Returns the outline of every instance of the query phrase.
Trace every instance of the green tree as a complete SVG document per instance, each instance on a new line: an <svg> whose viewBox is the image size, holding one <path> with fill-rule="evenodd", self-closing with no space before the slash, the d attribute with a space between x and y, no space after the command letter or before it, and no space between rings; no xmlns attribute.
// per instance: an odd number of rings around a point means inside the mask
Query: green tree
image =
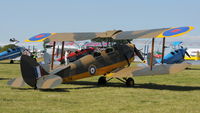
<svg viewBox="0 0 200 113"><path fill-rule="evenodd" d="M2 47L0 47L0 52L7 51L9 49L7 48L13 49L17 47L19 47L13 44L8 44L10 45L6 45Z"/></svg>

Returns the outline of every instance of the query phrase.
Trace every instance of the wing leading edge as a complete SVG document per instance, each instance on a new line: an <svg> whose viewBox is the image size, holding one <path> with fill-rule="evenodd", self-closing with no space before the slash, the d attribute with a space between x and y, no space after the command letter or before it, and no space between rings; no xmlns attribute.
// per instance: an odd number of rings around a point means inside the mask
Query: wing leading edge
<svg viewBox="0 0 200 113"><path fill-rule="evenodd" d="M31 38L27 40L24 41L29 42L41 42L47 40L51 42L54 41L74 41L89 40L97 38L112 38L116 40L122 40L144 38L151 38L155 37L157 38L170 37L174 37L182 35L192 30L194 28L191 26L188 26L184 27L168 28L154 29L146 30L128 31L117 30L102 32L96 32L70 33L42 33Z"/></svg>

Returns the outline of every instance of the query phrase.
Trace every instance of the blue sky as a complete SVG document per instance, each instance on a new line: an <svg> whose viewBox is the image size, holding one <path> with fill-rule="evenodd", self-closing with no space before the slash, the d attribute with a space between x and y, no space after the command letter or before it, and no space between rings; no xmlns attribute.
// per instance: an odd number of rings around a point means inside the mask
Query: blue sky
<svg viewBox="0 0 200 113"><path fill-rule="evenodd" d="M200 1L198 0L0 0L0 31L1 33L0 42L8 42L9 38L15 38L22 41L42 32L99 32L103 31L116 29L127 30L132 30L149 29L166 27L193 26L196 28L186 35L191 37L195 36L196 37L200 36Z"/></svg>

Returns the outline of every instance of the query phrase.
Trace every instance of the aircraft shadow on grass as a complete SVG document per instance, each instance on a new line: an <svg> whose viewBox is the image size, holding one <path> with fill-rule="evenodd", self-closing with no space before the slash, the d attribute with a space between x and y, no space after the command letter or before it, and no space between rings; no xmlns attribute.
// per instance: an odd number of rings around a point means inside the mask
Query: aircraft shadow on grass
<svg viewBox="0 0 200 113"><path fill-rule="evenodd" d="M10 78L0 78L0 80L10 80Z"/></svg>
<svg viewBox="0 0 200 113"><path fill-rule="evenodd" d="M200 68L186 68L186 70L200 70Z"/></svg>
<svg viewBox="0 0 200 113"><path fill-rule="evenodd" d="M68 92L70 91L65 88L56 88L54 89L39 89L40 90L38 91L47 92ZM38 89L30 88L13 88L11 89L21 90L25 90L23 91L28 90L38 90Z"/></svg>
<svg viewBox="0 0 200 113"><path fill-rule="evenodd" d="M54 89L40 89L40 91L45 92L70 92L68 89L64 88L56 88Z"/></svg>
<svg viewBox="0 0 200 113"><path fill-rule="evenodd" d="M160 90L164 90L179 91L189 91L196 90L200 90L200 87L198 86L184 86L170 85L164 85L152 83L147 83L143 84L137 84L133 87L135 88L139 88L150 89Z"/></svg>
<svg viewBox="0 0 200 113"><path fill-rule="evenodd" d="M200 86L186 86L170 85L166 85L151 83L137 84L136 83L134 87L128 87L121 83L106 83L108 84L104 86L98 85L97 86L97 82L81 81L75 81L67 83L65 85L69 84L74 85L83 85L79 87L67 88L63 88L47 89L39 89L39 91L46 92L71 92L68 90L77 89L88 89L92 88L109 87L116 87L131 88L135 88L133 89L139 88L148 89L163 90L180 91L187 91L200 90ZM34 88L14 88L12 89L23 90L34 90ZM38 90L37 88L36 90Z"/></svg>
<svg viewBox="0 0 200 113"><path fill-rule="evenodd" d="M0 64L20 64L20 62L11 63L7 62L0 62Z"/></svg>
<svg viewBox="0 0 200 113"><path fill-rule="evenodd" d="M128 87L121 83L107 83L107 85L103 87L117 87L132 88L141 88L148 89L163 90L179 91L185 91L200 90L200 86L186 86L170 85L166 85L151 83L137 84L136 83L134 87ZM103 86L98 86L96 82L80 81L75 81L73 82L68 83L66 84L81 85L91 85L91 87L86 87L70 88L66 88L69 89L80 89L95 88L101 87Z"/></svg>

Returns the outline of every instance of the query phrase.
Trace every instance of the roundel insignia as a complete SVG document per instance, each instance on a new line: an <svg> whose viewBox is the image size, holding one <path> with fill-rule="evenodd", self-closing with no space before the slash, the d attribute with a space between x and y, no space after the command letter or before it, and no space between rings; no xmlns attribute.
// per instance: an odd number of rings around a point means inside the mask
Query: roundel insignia
<svg viewBox="0 0 200 113"><path fill-rule="evenodd" d="M88 69L88 70L91 75L95 75L96 71L96 66L94 65L90 65Z"/></svg>
<svg viewBox="0 0 200 113"><path fill-rule="evenodd" d="M49 36L53 34L50 33L43 33L39 34L30 38L28 41L33 42L39 42L44 40Z"/></svg>
<svg viewBox="0 0 200 113"><path fill-rule="evenodd" d="M194 28L190 26L185 26L187 27L182 27L172 28L160 34L158 37L174 37L182 35L192 30Z"/></svg>
<svg viewBox="0 0 200 113"><path fill-rule="evenodd" d="M174 28L164 32L163 35L164 36L173 36L178 34L183 33L189 30L189 27L181 27L177 28Z"/></svg>

